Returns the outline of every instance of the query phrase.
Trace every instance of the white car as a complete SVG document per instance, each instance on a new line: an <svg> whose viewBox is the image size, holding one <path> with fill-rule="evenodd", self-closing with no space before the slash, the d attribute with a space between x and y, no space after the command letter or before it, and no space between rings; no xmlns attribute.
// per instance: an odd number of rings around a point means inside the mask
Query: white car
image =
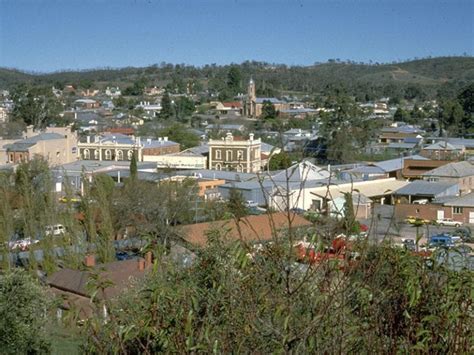
<svg viewBox="0 0 474 355"><path fill-rule="evenodd" d="M464 224L463 223L458 221L454 221L453 219L449 218L445 218L441 219L437 219L436 222L438 224L441 226L450 226L459 227Z"/></svg>
<svg viewBox="0 0 474 355"><path fill-rule="evenodd" d="M65 227L61 224L54 224L56 225L51 225L46 227L45 231L45 235L48 236L56 236L63 235L65 232Z"/></svg>
<svg viewBox="0 0 474 355"><path fill-rule="evenodd" d="M247 208L258 207L258 203L254 201L250 200L247 200L245 203L245 205Z"/></svg>

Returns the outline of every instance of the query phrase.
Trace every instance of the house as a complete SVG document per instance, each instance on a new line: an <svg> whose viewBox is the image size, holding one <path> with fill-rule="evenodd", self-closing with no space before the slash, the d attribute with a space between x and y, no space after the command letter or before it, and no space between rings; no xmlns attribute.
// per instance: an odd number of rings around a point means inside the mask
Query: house
<svg viewBox="0 0 474 355"><path fill-rule="evenodd" d="M287 213L276 212L269 215L248 216L241 218L238 222L234 219L229 220L195 224L178 227L179 232L188 243L197 246L205 246L208 242L209 234L213 231L217 231L222 232L223 240L229 242L240 240L244 242L253 244L261 242L267 242L272 240L277 237L281 237L281 233L287 231L290 225ZM312 224L301 216L294 214L290 214L291 227L297 229L310 227Z"/></svg>
<svg viewBox="0 0 474 355"><path fill-rule="evenodd" d="M8 116L8 111L5 107L1 107L0 105L0 123L2 123L7 122Z"/></svg>
<svg viewBox="0 0 474 355"><path fill-rule="evenodd" d="M215 106L215 109L218 114L222 115L226 115L231 114L235 116L240 116L242 112L242 105L240 101L233 101L231 102L217 102Z"/></svg>
<svg viewBox="0 0 474 355"><path fill-rule="evenodd" d="M86 319L99 312L106 319L108 310L106 310L105 301L110 301L118 297L136 281L144 278L150 269L151 263L151 253L146 256L146 260L141 258L137 259L121 261L117 261L96 265L94 256L86 256L85 261L86 270L78 270L66 268L59 270L47 278L47 283L54 294L64 300L58 309L58 313L61 314L63 310L73 310L79 315L80 319ZM95 274L99 274L99 279L106 280L111 282L111 286L101 290L93 291L89 285ZM92 302L92 297L95 293L96 302Z"/></svg>
<svg viewBox="0 0 474 355"><path fill-rule="evenodd" d="M215 170L233 170L239 172L244 172L249 173L261 171L261 139L254 139L254 135L250 134L248 139L243 139L235 137L231 133L227 133L226 137L219 140L210 139L208 143L209 149L209 168Z"/></svg>
<svg viewBox="0 0 474 355"><path fill-rule="evenodd" d="M447 182L434 182L419 180L416 181L410 182L407 185L400 188L393 193L396 203L401 203L408 202L409 204L417 200L426 200L430 201L442 198L448 196L459 196L459 186L457 183Z"/></svg>
<svg viewBox="0 0 474 355"><path fill-rule="evenodd" d="M432 170L447 164L451 161L439 160L435 160L424 158L426 159L412 159L411 157L407 157L407 158L403 160L403 168L401 174L403 178L411 180L423 179L424 174Z"/></svg>
<svg viewBox="0 0 474 355"><path fill-rule="evenodd" d="M121 96L121 91L119 87L107 87L105 91L105 95L110 97L115 98Z"/></svg>
<svg viewBox="0 0 474 355"><path fill-rule="evenodd" d="M98 95L99 94L99 90L95 89L87 89L82 91L81 91L80 95L84 97L93 97Z"/></svg>
<svg viewBox="0 0 474 355"><path fill-rule="evenodd" d="M159 88L155 86L153 87L149 87L145 88L144 93L145 95L150 96L156 96L164 94L165 90Z"/></svg>
<svg viewBox="0 0 474 355"><path fill-rule="evenodd" d="M428 159L418 155L414 155L412 156L402 157L383 161L370 163L366 165L359 166L346 170L341 173L343 179L349 180L349 178L354 179L370 180L375 179L392 177L401 178L402 176L402 172L405 160L409 159L418 161L419 160L423 161Z"/></svg>
<svg viewBox="0 0 474 355"><path fill-rule="evenodd" d="M465 150L464 152L466 156L470 156L474 155L474 139L461 138L449 137L430 137L426 138L427 143L432 144L439 142L446 142L454 146L464 146Z"/></svg>
<svg viewBox="0 0 474 355"><path fill-rule="evenodd" d="M327 211L328 207L332 201L344 196L344 194L349 193L354 196L361 195L361 197L353 198L353 201L357 200L366 205L376 202L382 204L389 204L393 202L392 194L409 183L405 181L397 180L394 178L388 178L386 179L381 179L365 181L356 181L351 183L336 181L329 184L311 189L307 191L308 196L302 200L306 204L296 206L303 209L310 209L322 212Z"/></svg>
<svg viewBox="0 0 474 355"><path fill-rule="evenodd" d="M441 182L456 183L459 185L460 193L463 194L471 192L474 188L474 166L472 163L465 161L459 162L454 162L441 166L423 174L423 179L428 181Z"/></svg>
<svg viewBox="0 0 474 355"><path fill-rule="evenodd" d="M382 128L379 135L378 140L379 143L387 145L391 143L403 143L406 138L422 138L421 133L422 135L423 131L413 126L403 125L399 127L390 127Z"/></svg>
<svg viewBox="0 0 474 355"><path fill-rule="evenodd" d="M30 128L26 134L26 138L18 140L3 146L6 152L7 160L7 164L16 164L32 160L35 156L39 156L45 159L51 166L63 164L71 162L77 159L78 142L76 134L71 131L71 126L66 127L50 127L41 132L35 132Z"/></svg>
<svg viewBox="0 0 474 355"><path fill-rule="evenodd" d="M74 106L75 108L88 109L92 109L99 108L100 106L100 102L92 99L79 99L75 101L74 102Z"/></svg>
<svg viewBox="0 0 474 355"><path fill-rule="evenodd" d="M442 141L423 147L419 154L430 159L437 160L459 160L464 158L465 146L463 145L452 144L445 141Z"/></svg>
<svg viewBox="0 0 474 355"><path fill-rule="evenodd" d="M161 111L162 110L161 103L157 103L155 104L148 101L142 101L135 107L143 109L146 114L151 117L157 117Z"/></svg>

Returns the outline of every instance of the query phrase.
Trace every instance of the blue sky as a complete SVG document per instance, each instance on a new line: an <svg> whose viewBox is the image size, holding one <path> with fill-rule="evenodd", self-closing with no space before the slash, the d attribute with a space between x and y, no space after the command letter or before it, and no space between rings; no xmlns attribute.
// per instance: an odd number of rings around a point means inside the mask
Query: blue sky
<svg viewBox="0 0 474 355"><path fill-rule="evenodd" d="M182 63L201 65L214 63L221 64L254 60L291 64L308 64L333 58L361 61L387 62L415 57L474 54L474 0L468 0L320 0L187 0L0 0L0 66L39 71L103 67L143 66L161 62Z"/></svg>

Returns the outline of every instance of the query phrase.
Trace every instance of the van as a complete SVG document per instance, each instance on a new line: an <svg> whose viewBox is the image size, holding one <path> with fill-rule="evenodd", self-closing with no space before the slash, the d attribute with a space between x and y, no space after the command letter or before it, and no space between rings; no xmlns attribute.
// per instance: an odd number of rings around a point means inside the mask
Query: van
<svg viewBox="0 0 474 355"><path fill-rule="evenodd" d="M440 235L435 235L429 238L428 245L428 247L432 248L441 247L454 247L455 245L453 239L450 235L444 234L438 234Z"/></svg>

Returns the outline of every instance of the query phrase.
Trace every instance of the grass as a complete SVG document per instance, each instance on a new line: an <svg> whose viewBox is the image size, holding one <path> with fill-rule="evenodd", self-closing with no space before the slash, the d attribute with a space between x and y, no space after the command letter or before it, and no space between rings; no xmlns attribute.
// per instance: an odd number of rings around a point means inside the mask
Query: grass
<svg viewBox="0 0 474 355"><path fill-rule="evenodd" d="M58 323L56 323L49 326L48 329L50 337L51 345L51 354L56 355L64 354L73 355L81 353L80 348L82 341L82 337L76 329L70 328L64 326Z"/></svg>

